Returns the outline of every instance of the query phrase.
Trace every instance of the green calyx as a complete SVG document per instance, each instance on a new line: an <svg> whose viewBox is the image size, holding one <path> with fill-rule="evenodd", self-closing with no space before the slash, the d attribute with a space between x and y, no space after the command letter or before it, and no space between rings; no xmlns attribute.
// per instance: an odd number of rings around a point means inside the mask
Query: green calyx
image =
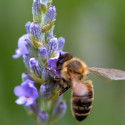
<svg viewBox="0 0 125 125"><path fill-rule="evenodd" d="M49 30L53 27L54 23L56 20L55 18L54 20L50 21L52 22L46 25L43 25L42 27L42 31L45 32Z"/></svg>

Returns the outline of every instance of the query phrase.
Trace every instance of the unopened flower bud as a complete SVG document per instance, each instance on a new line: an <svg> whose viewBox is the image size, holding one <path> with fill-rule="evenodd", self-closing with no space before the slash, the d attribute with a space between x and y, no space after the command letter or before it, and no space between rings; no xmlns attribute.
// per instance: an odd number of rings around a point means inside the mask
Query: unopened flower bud
<svg viewBox="0 0 125 125"><path fill-rule="evenodd" d="M28 54L32 56L32 57L37 55L37 52L33 46L31 42L32 41L26 40L25 47L26 45L27 51L30 53Z"/></svg>
<svg viewBox="0 0 125 125"><path fill-rule="evenodd" d="M50 39L53 37L53 32L51 32L47 34L47 38Z"/></svg>
<svg viewBox="0 0 125 125"><path fill-rule="evenodd" d="M40 90L40 94L43 99L49 99L51 96L51 89L49 85L45 83L42 85L41 84Z"/></svg>
<svg viewBox="0 0 125 125"><path fill-rule="evenodd" d="M53 25L51 29L48 31L47 32L47 39L51 39L53 37L53 33L54 29L55 26Z"/></svg>
<svg viewBox="0 0 125 125"><path fill-rule="evenodd" d="M51 39L50 39L47 45L47 48L48 56L51 57L53 53L57 50L58 46L58 42L57 38L53 38Z"/></svg>
<svg viewBox="0 0 125 125"><path fill-rule="evenodd" d="M42 73L42 78L44 81L48 80L49 76L48 71L44 69Z"/></svg>
<svg viewBox="0 0 125 125"><path fill-rule="evenodd" d="M30 27L30 33L34 38L36 41L42 42L42 33L38 23L37 22L33 22Z"/></svg>
<svg viewBox="0 0 125 125"><path fill-rule="evenodd" d="M64 102L60 102L55 108L53 112L53 116L55 119L60 118L65 114L66 110L67 106L66 108L66 103Z"/></svg>
<svg viewBox="0 0 125 125"><path fill-rule="evenodd" d="M30 27L31 23L32 22L28 21L25 26L26 28L27 33L30 34Z"/></svg>
<svg viewBox="0 0 125 125"><path fill-rule="evenodd" d="M54 102L55 107L57 107L61 102L63 97L63 93L60 97L59 95Z"/></svg>
<svg viewBox="0 0 125 125"><path fill-rule="evenodd" d="M55 6L50 5L48 9L48 10L45 15L44 22L45 25L51 23L51 21L55 19L56 15L56 10Z"/></svg>
<svg viewBox="0 0 125 125"><path fill-rule="evenodd" d="M26 73L22 73L22 81L24 82L29 79L29 80L33 81L33 79L31 75L29 73L25 72Z"/></svg>
<svg viewBox="0 0 125 125"><path fill-rule="evenodd" d="M27 54L23 55L23 60L25 65L28 70L30 70L30 67L29 62L31 57L30 54Z"/></svg>
<svg viewBox="0 0 125 125"><path fill-rule="evenodd" d="M60 85L59 81L52 79L50 82L50 86L52 91L55 92L59 90L59 83ZM52 74L48 74L51 75L52 77ZM61 97L60 95L59 97Z"/></svg>
<svg viewBox="0 0 125 125"><path fill-rule="evenodd" d="M65 39L62 37L61 36L58 40L58 50L63 50L63 48L65 43Z"/></svg>
<svg viewBox="0 0 125 125"><path fill-rule="evenodd" d="M31 58L29 62L30 68L30 69L37 77L41 78L42 72L42 68L40 64L37 59L33 58Z"/></svg>
<svg viewBox="0 0 125 125"><path fill-rule="evenodd" d="M38 103L36 101L31 105L29 106L29 110L33 112L34 115L38 115L40 111L40 107Z"/></svg>
<svg viewBox="0 0 125 125"><path fill-rule="evenodd" d="M42 124L46 124L48 121L49 117L47 113L43 111L44 112L40 112L37 117L37 121Z"/></svg>
<svg viewBox="0 0 125 125"><path fill-rule="evenodd" d="M35 0L33 1L32 12L34 21L40 22L41 20L41 13L39 7L39 3L40 5L39 0Z"/></svg>
<svg viewBox="0 0 125 125"><path fill-rule="evenodd" d="M48 54L46 48L43 46L42 46L38 48L38 54L41 61L45 62L48 58Z"/></svg>

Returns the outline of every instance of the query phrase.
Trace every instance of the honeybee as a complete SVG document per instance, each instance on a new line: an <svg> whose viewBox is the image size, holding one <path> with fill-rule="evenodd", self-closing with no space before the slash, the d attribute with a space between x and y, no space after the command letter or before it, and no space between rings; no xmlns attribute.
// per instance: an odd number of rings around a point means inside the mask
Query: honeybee
<svg viewBox="0 0 125 125"><path fill-rule="evenodd" d="M63 94L66 91L70 88L71 88L71 107L73 116L79 121L81 121L85 119L90 113L91 107L92 109L93 95L93 88L92 81L90 80L85 81L86 76L90 73L97 77L100 77L109 80L125 80L125 71L115 69L105 68L89 67L81 60L75 57L68 53L62 55L60 54L59 58L56 63L56 71L53 71L49 66L45 68L47 69L49 73L53 74L53 78L58 81L59 84L61 89L59 95ZM57 74L54 72L56 72L60 75L55 75Z"/></svg>

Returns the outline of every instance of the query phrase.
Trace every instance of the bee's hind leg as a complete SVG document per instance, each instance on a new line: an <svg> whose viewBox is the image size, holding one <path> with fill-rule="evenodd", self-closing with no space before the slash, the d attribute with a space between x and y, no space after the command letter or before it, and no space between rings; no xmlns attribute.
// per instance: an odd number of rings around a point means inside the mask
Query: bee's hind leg
<svg viewBox="0 0 125 125"><path fill-rule="evenodd" d="M70 88L70 86L63 87L65 86L59 83L60 89L59 96L60 96ZM63 80L64 83L65 81L65 80L62 76L56 75L55 74L54 79L59 80Z"/></svg>

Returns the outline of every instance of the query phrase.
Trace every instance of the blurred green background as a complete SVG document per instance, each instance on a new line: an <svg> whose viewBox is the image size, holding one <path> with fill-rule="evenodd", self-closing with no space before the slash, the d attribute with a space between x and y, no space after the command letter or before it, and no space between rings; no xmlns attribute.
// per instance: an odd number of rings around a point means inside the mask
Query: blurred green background
<svg viewBox="0 0 125 125"><path fill-rule="evenodd" d="M53 4L56 6L57 10L56 25L54 33L58 37L63 36L66 40L64 51L70 52L74 55L84 60L89 66L93 66L115 68L125 70L125 0L79 0L75 1L71 0L54 0ZM16 98L13 93L13 88L21 83L21 73L27 70L26 69L21 58L17 60L12 59L12 55L14 54L17 47L17 41L20 36L26 33L25 26L26 21L32 21L32 15L31 11L32 5L32 0L0 0L0 125L35 125L35 123L31 117L27 115L25 111L22 106L17 106L14 102ZM110 83L106 83L95 78L91 77L93 81L94 87L94 100L93 107L89 116L86 120L80 123L76 121L72 115L70 108L70 91L64 94L68 106L66 114L62 119L55 123L55 125L69 125L67 124L76 125L83 125L81 124L90 125L125 125L125 81L113 81Z"/></svg>

